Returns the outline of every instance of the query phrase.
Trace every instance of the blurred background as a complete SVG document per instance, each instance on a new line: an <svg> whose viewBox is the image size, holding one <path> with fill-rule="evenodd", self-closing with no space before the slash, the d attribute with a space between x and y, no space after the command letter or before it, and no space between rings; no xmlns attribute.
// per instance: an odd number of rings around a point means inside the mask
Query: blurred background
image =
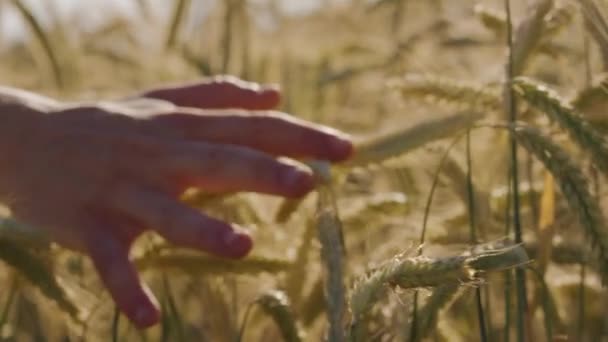
<svg viewBox="0 0 608 342"><path fill-rule="evenodd" d="M120 95L153 85L181 80L193 80L205 76L228 73L254 81L280 83L285 93L284 110L298 111L298 115L319 119L327 113L327 120L353 108L370 110L380 115L385 111L394 110L393 104L383 105L384 99L377 96L386 90L377 81L388 75L410 70L440 70L444 63L456 64L470 63L453 69L465 74L474 64L458 52L455 59L440 58L430 41L452 39L446 36L454 33L457 39L468 36L470 31L483 36L485 32L479 27L466 28L476 23L472 10L473 2L446 3L442 6L438 0L420 4L395 5L388 1L373 2L359 1L237 1L167 1L157 0L125 1L78 1L74 0L22 1L16 7L13 1L3 0L0 18L0 49L4 62L0 69L0 76L4 84L26 88L61 97L83 99ZM345 124L366 126L370 123L378 123L374 115L342 115ZM498 75L500 69L488 64L488 78ZM332 100L338 96L339 104Z"/></svg>
<svg viewBox="0 0 608 342"><path fill-rule="evenodd" d="M227 73L250 81L279 84L284 94L280 109L301 118L333 126L353 134L357 142L385 148L383 152L337 170L334 192L344 229L344 281L348 298L354 283L370 269L403 252L413 254L423 240L424 255L441 256L461 253L476 243L497 241L512 233L509 139L503 130L471 130L469 146L461 139L449 144L446 138L462 137L464 112L474 111L492 123L505 121L502 93L508 56L507 23L504 1L496 0L97 0L0 0L0 83L67 100L117 99L157 85L194 80ZM206 256L176 250L154 237L147 237L134 249L134 257L161 303L165 317L159 327L139 333L117 314L87 260L51 244L20 236L18 224L0 220L0 258L7 263L0 272L0 341L300 341L322 341L328 329L319 242L313 229L318 207L316 194L296 203L253 194L238 194L219 198L196 195L185 200L215 216L250 226L257 243L252 257L241 264L224 263ZM516 318L525 316L527 341L597 341L606 337L607 295L601 286L602 262L591 257L591 240L582 233L586 226L577 220L577 211L559 189L560 178L546 169L533 153L520 149L521 226L530 258L542 257L527 274L529 312L517 311L513 274L507 271L488 276L482 286L464 286L434 307L425 335L411 339L411 313L432 302L433 289L391 290L367 316L368 341L482 341L476 304L481 306L490 341L518 341ZM520 64L512 76L525 75L547 84L592 127L604 135L608 129L605 73L608 57L607 1L603 0L512 0L512 25ZM521 119L547 133L577 164L598 209L603 209L606 186L585 153L532 105L521 105ZM280 299L249 316L251 306L261 294L277 289L285 292L292 315L281 311ZM297 338L285 331L292 322L306 332ZM436 188L432 211L426 221L429 191ZM470 239L472 220L479 226L479 239ZM376 139L395 132L394 140ZM446 160L442 172L438 171L439 160ZM427 225L426 240L419 238Z"/></svg>

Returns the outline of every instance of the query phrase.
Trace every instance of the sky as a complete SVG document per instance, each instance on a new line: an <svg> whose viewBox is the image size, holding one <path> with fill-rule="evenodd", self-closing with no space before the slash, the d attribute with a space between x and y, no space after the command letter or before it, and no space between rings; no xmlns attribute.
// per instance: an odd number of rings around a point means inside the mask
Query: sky
<svg viewBox="0 0 608 342"><path fill-rule="evenodd" d="M58 17L78 21L80 27L88 27L92 28L102 23L104 19L117 14L129 17L138 14L137 1L133 0L22 0L28 5L43 24L47 24L54 13ZM0 14L0 31L5 40L13 41L21 39L27 32L21 18L16 11L9 3ZM285 12L293 14L308 12L317 8L324 0L281 0L282 7ZM174 1L168 0L146 0L157 15L162 15L170 12ZM218 0L192 0L193 10L204 16L205 9L213 5Z"/></svg>

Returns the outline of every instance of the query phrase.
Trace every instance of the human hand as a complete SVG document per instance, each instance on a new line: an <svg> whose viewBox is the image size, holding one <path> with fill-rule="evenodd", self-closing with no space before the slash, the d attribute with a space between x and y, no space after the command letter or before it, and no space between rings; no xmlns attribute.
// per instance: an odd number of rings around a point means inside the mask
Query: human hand
<svg viewBox="0 0 608 342"><path fill-rule="evenodd" d="M274 89L268 89L224 79L196 85L147 91L143 96L171 102L176 106L159 110L135 110L119 105L76 106L65 109L36 112L24 127L29 133L8 144L12 150L4 155L4 165L0 171L0 193L17 219L40 229L60 245L85 253L92 259L101 279L119 308L140 329L159 322L159 312L153 296L140 281L137 272L129 258L129 250L135 239L150 228L175 245L202 250L222 257L241 258L253 248L250 236L239 227L207 216L179 202L178 198L185 188L194 187L217 193L240 191L249 191L289 197L302 196L315 186L310 171L295 163L276 157L314 158L338 161L345 159L352 153L352 145L347 138L335 131L298 120L285 114L267 111L279 102L279 93ZM220 110L202 110L206 108L238 108L242 109Z"/></svg>

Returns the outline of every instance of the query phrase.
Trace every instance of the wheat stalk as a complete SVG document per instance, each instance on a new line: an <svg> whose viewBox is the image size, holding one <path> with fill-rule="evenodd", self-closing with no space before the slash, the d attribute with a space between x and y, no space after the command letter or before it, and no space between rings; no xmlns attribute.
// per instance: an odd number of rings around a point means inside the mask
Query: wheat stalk
<svg viewBox="0 0 608 342"><path fill-rule="evenodd" d="M324 284L322 279L320 279L314 283L306 298L302 303L301 310L300 309L302 321L305 326L310 326L318 316L322 314L326 309L326 304L324 296Z"/></svg>
<svg viewBox="0 0 608 342"><path fill-rule="evenodd" d="M143 271L150 270L175 270L193 274L201 273L210 274L246 274L253 275L263 273L277 273L286 271L290 269L292 262L286 260L252 256L239 261L186 252L174 252L170 253L154 255L144 255L134 260L137 267Z"/></svg>
<svg viewBox="0 0 608 342"><path fill-rule="evenodd" d="M566 27L572 23L575 12L575 7L569 4L566 4L552 9L543 17L543 27L540 39L546 40L558 34ZM482 24L488 29L493 32L496 37L501 38L505 35L507 25L505 13L494 9L488 8L479 2L474 8L474 12L479 18ZM542 45L546 46L545 44L541 43Z"/></svg>
<svg viewBox="0 0 608 342"><path fill-rule="evenodd" d="M450 181L454 189L454 192L465 205L469 205L469 193L467 176L464 171L455 159L451 157L447 157L444 162L443 169L443 173ZM491 222L490 197L488 193L478 190L478 186L473 186L473 198L474 206L473 210L474 220L479 226L482 236L485 234L488 226Z"/></svg>
<svg viewBox="0 0 608 342"><path fill-rule="evenodd" d="M500 94L496 91L482 84L468 83L458 80L432 75L423 75L411 74L389 83L390 87L399 91L402 96L406 99L416 99L448 106L463 110L470 110L482 112L501 110L501 103Z"/></svg>
<svg viewBox="0 0 608 342"><path fill-rule="evenodd" d="M349 166L362 166L375 163L379 163L391 158L399 156L434 141L448 137L469 127L475 122L484 116L481 114L462 113L446 117L430 120L396 132L359 143L356 149L356 153L352 159L344 165Z"/></svg>
<svg viewBox="0 0 608 342"><path fill-rule="evenodd" d="M309 268L309 259L310 252L313 247L313 244L316 231L316 226L314 220L308 220L305 225L303 233L301 234L300 245L297 249L295 260L289 272L287 273L285 281L285 287L287 292L295 305L299 305Z"/></svg>
<svg viewBox="0 0 608 342"><path fill-rule="evenodd" d="M593 113L588 113L588 111L592 111L595 106L600 106L603 114L603 108L605 104L608 99L608 90L606 86L606 82L608 81L608 76L604 75L603 76L600 81L580 91L570 103L570 107L574 108L576 111L587 115Z"/></svg>
<svg viewBox="0 0 608 342"><path fill-rule="evenodd" d="M22 247L18 244L8 239L0 239L0 259L13 268L26 278L29 282L40 290L44 296L55 302L61 310L67 313L77 322L82 322L78 306L69 298L65 289L61 284L60 279L56 277L52 269L47 262L41 257L30 252Z"/></svg>
<svg viewBox="0 0 608 342"><path fill-rule="evenodd" d="M222 45L222 68L221 66L222 73L227 74L229 71L232 55L233 34L234 18L236 14L237 8L239 4L238 1L240 0L224 0L225 5L224 14L224 23L222 37L221 41Z"/></svg>
<svg viewBox="0 0 608 342"><path fill-rule="evenodd" d="M608 276L608 233L603 215L600 208L590 192L584 175L565 151L536 129L520 125L513 130L518 142L537 157L555 178L559 185L569 205L578 216L581 225L590 237L593 244L599 248L600 272L604 283Z"/></svg>
<svg viewBox="0 0 608 342"><path fill-rule="evenodd" d="M474 12L478 17L482 24L488 29L493 32L496 37L502 37L506 30L506 17L505 13L499 11L494 9L489 8L480 3L478 3L474 8Z"/></svg>
<svg viewBox="0 0 608 342"><path fill-rule="evenodd" d="M61 89L64 85L64 81L62 72L56 52L49 38L38 19L34 16L32 11L20 0L11 0L32 31L36 38L40 43L49 61L56 85Z"/></svg>
<svg viewBox="0 0 608 342"><path fill-rule="evenodd" d="M285 342L297 342L302 341L304 335L292 312L288 298L284 292L275 290L264 294L257 298L255 302L260 306L265 313L271 317L278 327Z"/></svg>
<svg viewBox="0 0 608 342"><path fill-rule="evenodd" d="M528 261L527 253L520 244L493 250L488 248L445 258L431 258L424 256L419 256L407 258L403 255L399 255L379 266L357 282L352 291L350 298L350 307L352 315L352 321L350 329L350 339L356 341L361 340L361 324L363 324L370 309L383 293L387 286L403 288L433 287L477 282L483 272L499 270L520 265Z"/></svg>
<svg viewBox="0 0 608 342"><path fill-rule="evenodd" d="M605 17L602 12L593 0L578 0L584 14L585 26L599 46L604 66L605 71L608 67L608 24Z"/></svg>
<svg viewBox="0 0 608 342"><path fill-rule="evenodd" d="M376 222L377 219L399 213L404 213L408 211L409 203L407 196L401 193L380 193L366 198L365 202L351 213L344 215L343 221L344 225L348 230L350 232L361 229L366 227L368 222Z"/></svg>
<svg viewBox="0 0 608 342"><path fill-rule="evenodd" d="M577 244L562 242L556 242L551 247L552 252L551 255L551 261L557 264L561 264L565 265L572 264L589 264L592 260L589 259L587 251L584 247ZM526 250L532 259L538 259L539 247L540 247L538 242L530 242L526 244Z"/></svg>
<svg viewBox="0 0 608 342"><path fill-rule="evenodd" d="M545 16L544 21L543 38L547 37L551 37L555 36L561 32L573 22L576 11L576 7L571 4L566 4L554 8Z"/></svg>
<svg viewBox="0 0 608 342"><path fill-rule="evenodd" d="M457 284L450 284L446 285L442 285L435 288L423 307L421 309L418 315L418 325L416 337L416 341L422 340L428 337L436 328L438 319L439 312L447 308L451 302L453 302L458 295L460 286Z"/></svg>
<svg viewBox="0 0 608 342"><path fill-rule="evenodd" d="M190 4L190 0L176 0L172 18L170 24L166 39L165 48L170 49L174 48L178 41L179 31L182 22L184 21L185 15Z"/></svg>
<svg viewBox="0 0 608 342"><path fill-rule="evenodd" d="M307 164L312 169L319 184L316 217L317 236L321 245L321 257L323 264L325 276L325 298L327 306L327 314L329 322L328 341L333 342L339 342L344 340L344 334L342 323L345 311L345 289L343 281L344 277L344 257L345 249L341 222L337 210L337 206L331 184L330 164L326 161L312 161Z"/></svg>
<svg viewBox="0 0 608 342"><path fill-rule="evenodd" d="M181 196L180 200L184 203L192 207L202 209L212 204L217 203L221 201L228 196L225 194L216 194L206 193L202 191L195 189L189 189Z"/></svg>
<svg viewBox="0 0 608 342"><path fill-rule="evenodd" d="M557 122L582 149L589 152L594 163L604 174L608 175L608 145L601 135L592 128L590 124L577 112L564 101L560 98L558 94L544 85L527 78L520 77L513 80L513 86L516 92L526 100L530 105L547 114L550 119Z"/></svg>
<svg viewBox="0 0 608 342"><path fill-rule="evenodd" d="M325 296L327 304L327 313L330 324L328 340L332 342L344 341L342 323L345 310L345 292L343 280L343 244L340 221L333 210L327 209L320 209L317 215L317 231L319 240L321 244L321 257L324 263L326 279L325 288Z"/></svg>
<svg viewBox="0 0 608 342"><path fill-rule="evenodd" d="M283 223L287 222L300 206L303 200L302 197L298 199L287 199L283 200L275 216L275 222L279 223Z"/></svg>
<svg viewBox="0 0 608 342"><path fill-rule="evenodd" d="M511 65L512 67L512 76L518 76L523 72L530 57L540 41L545 24L544 18L551 9L553 5L553 0L538 0L530 10L530 14L519 24L513 40Z"/></svg>

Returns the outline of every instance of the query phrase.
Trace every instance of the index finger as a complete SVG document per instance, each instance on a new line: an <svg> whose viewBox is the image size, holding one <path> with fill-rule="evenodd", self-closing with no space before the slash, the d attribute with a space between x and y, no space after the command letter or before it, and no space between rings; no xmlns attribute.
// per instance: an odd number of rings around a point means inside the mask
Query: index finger
<svg viewBox="0 0 608 342"><path fill-rule="evenodd" d="M159 99L171 102L177 106L204 109L220 109L237 108L251 110L269 110L277 107L280 101L280 92L276 86L266 85L262 85L251 82L247 82L231 76L216 77L209 81L177 86L160 88L143 93L143 97Z"/></svg>
<svg viewBox="0 0 608 342"><path fill-rule="evenodd" d="M348 136L331 128L307 122L286 114L277 112L192 112L183 111L156 116L149 122L162 130L173 130L183 139L244 146L262 151L273 155L286 156L294 158L307 158L324 159L332 161L341 161L350 157L353 152L353 144Z"/></svg>

